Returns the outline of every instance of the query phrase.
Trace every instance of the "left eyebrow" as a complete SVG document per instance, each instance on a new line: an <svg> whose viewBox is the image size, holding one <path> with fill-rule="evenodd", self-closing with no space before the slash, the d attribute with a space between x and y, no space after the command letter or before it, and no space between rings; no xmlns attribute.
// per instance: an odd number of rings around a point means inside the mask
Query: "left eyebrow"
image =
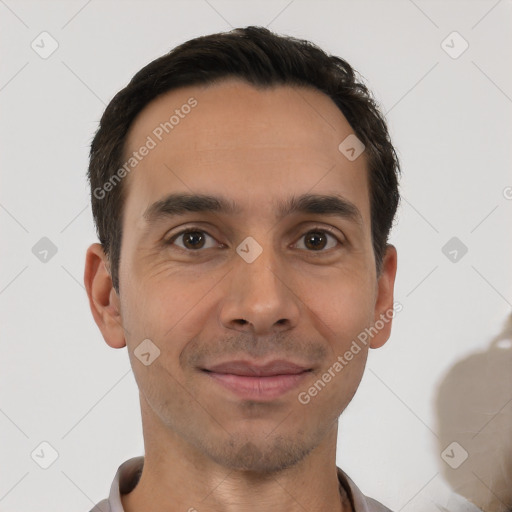
<svg viewBox="0 0 512 512"><path fill-rule="evenodd" d="M234 202L225 197L201 194L192 194L172 193L150 205L143 214L143 218L150 224L164 218L179 216L192 212L205 213L212 212L233 215L237 215L242 212L242 208ZM304 194L299 196L292 196L286 200L276 203L277 218L283 218L292 214L301 213L323 215L333 215L354 223L363 228L363 217L356 205L345 198L337 195L311 194Z"/></svg>
<svg viewBox="0 0 512 512"><path fill-rule="evenodd" d="M286 202L277 204L278 214L280 218L296 213L302 213L324 215L333 215L352 222L356 223L359 227L363 227L363 218L361 213L355 204L346 199L341 196L335 195L309 194L304 194L299 196L292 196Z"/></svg>

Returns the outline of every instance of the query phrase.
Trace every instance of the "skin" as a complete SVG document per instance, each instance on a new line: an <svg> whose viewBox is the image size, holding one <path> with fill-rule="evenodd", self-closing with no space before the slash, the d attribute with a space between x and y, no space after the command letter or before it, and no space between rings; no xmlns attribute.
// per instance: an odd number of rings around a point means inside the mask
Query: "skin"
<svg viewBox="0 0 512 512"><path fill-rule="evenodd" d="M146 156L123 182L127 192L123 220L119 295L113 290L107 258L99 244L90 245L86 258L85 283L93 316L109 347L127 347L140 394L145 447L145 463L140 482L132 492L122 497L126 512L149 510L182 511L191 509L214 511L350 511L350 505L341 503L336 468L337 419L353 397L364 371L368 350L365 346L306 406L297 401L298 393L308 389L349 347L358 334L392 308L397 259L395 247L388 245L380 277L376 273L371 237L369 192L365 153L351 163L337 147L354 130L330 98L317 90L284 86L262 91L233 78L211 87L188 87L169 92L149 104L132 125L125 148L127 156L142 145L155 128L193 95L199 104ZM236 359L287 359L313 368L299 386L270 401L244 400L214 382L197 367ZM142 216L147 207L171 192L219 194L236 201L242 208L241 214L229 216L218 213L190 213L183 217L163 219L150 227ZM362 214L362 225L335 216L302 213L278 219L273 202L304 193L338 194L355 204ZM161 243L188 226L203 230L207 235L202 249L188 249L183 236L170 245ZM162 353L147 367L134 356L135 348L148 337ZM249 265L235 249L249 235L263 248L261 255ZM336 231L324 239L319 250L306 244L308 230L328 227ZM391 321L371 339L371 348L379 348L390 338Z"/></svg>

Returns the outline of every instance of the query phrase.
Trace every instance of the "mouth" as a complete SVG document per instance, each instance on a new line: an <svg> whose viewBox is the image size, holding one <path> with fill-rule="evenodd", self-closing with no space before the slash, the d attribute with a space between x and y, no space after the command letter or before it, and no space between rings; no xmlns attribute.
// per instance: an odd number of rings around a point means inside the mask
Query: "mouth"
<svg viewBox="0 0 512 512"><path fill-rule="evenodd" d="M259 365L245 361L232 361L201 369L212 381L241 398L259 401L267 401L275 399L283 395L299 385L313 369L287 361L280 360L270 362L264 365Z"/></svg>

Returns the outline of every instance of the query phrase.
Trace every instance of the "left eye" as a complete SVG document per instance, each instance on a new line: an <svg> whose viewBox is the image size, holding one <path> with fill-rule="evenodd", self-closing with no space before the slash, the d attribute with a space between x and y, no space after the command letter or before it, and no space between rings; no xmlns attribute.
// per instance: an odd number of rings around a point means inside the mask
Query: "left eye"
<svg viewBox="0 0 512 512"><path fill-rule="evenodd" d="M305 239L307 244L309 244L309 246L314 248L314 252L319 252L318 249L320 245L320 249L326 249L326 245L328 242L322 243L321 239L326 240L328 239L325 237L329 237L335 242L332 246L327 248L328 249L335 247L340 243L338 239L333 235L329 232L325 230L311 230L301 236L301 239Z"/></svg>

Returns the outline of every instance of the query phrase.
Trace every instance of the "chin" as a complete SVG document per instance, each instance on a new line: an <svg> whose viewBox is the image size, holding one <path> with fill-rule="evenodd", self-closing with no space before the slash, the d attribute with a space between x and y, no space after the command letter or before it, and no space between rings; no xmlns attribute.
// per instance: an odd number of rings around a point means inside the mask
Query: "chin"
<svg viewBox="0 0 512 512"><path fill-rule="evenodd" d="M267 438L247 440L247 436L232 436L224 445L217 443L212 451L209 447L202 447L215 462L231 470L252 472L262 474L274 474L287 469L295 465L305 458L315 447L314 443L306 443L302 440L297 439L293 440L281 437L269 439Z"/></svg>

